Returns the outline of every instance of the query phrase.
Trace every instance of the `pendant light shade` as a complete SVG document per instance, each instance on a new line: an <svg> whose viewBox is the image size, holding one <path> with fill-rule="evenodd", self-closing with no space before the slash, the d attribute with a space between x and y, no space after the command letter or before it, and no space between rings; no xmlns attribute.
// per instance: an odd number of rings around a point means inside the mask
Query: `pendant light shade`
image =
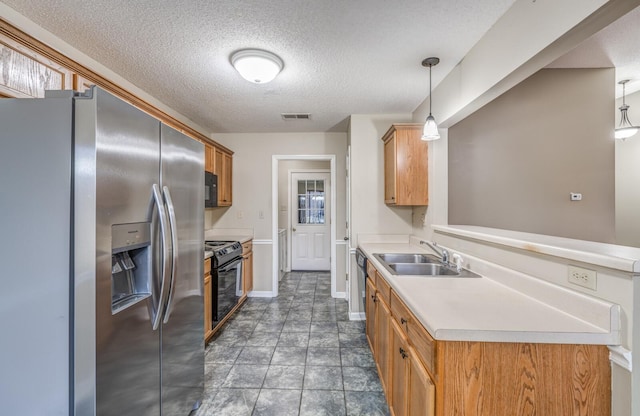
<svg viewBox="0 0 640 416"><path fill-rule="evenodd" d="M436 140L440 138L438 131L438 127L434 117L430 113L426 120L423 130L423 134L421 138L422 140L429 141Z"/></svg>
<svg viewBox="0 0 640 416"><path fill-rule="evenodd" d="M423 60L422 62L422 66L429 67L429 114L426 120L423 130L423 134L421 139L425 141L431 141L435 140L440 139L440 137L437 124L431 112L432 110L432 92L431 73L432 67L438 64L440 60L436 57L431 57Z"/></svg>
<svg viewBox="0 0 640 416"><path fill-rule="evenodd" d="M623 87L623 105L619 107L621 114L620 119L620 123L619 127L615 131L615 138L623 140L632 136L636 134L640 129L640 127L632 125L629 119L627 114L629 107L626 103L625 98L625 84L630 80L624 80L619 82Z"/></svg>
<svg viewBox="0 0 640 416"><path fill-rule="evenodd" d="M282 60L276 55L270 52L256 49L244 49L236 52L232 54L230 59L231 63L243 78L253 83L257 83L261 84L271 82L280 72L284 65Z"/></svg>

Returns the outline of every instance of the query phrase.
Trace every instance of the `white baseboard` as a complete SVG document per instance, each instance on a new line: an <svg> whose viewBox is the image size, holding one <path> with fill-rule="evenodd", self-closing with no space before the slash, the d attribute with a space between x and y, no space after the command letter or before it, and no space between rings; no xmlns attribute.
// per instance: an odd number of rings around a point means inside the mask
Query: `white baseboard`
<svg viewBox="0 0 640 416"><path fill-rule="evenodd" d="M366 317L364 312L350 312L349 315L349 319L351 320L362 321L366 320Z"/></svg>
<svg viewBox="0 0 640 416"><path fill-rule="evenodd" d="M263 298L274 297L274 295L273 291L250 291L252 292L248 292L247 296L250 297Z"/></svg>
<svg viewBox="0 0 640 416"><path fill-rule="evenodd" d="M336 292L331 296L334 298L346 299L346 292Z"/></svg>

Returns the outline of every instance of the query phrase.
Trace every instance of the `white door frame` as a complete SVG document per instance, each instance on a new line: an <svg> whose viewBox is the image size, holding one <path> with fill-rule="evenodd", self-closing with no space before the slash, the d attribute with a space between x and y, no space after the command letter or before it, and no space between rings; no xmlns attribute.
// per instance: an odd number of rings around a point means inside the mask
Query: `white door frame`
<svg viewBox="0 0 640 416"><path fill-rule="evenodd" d="M279 258L277 240L278 242L278 175L279 161L284 160L299 160L330 161L330 178L332 185L330 191L331 196L330 229L330 255L331 293L333 298L337 297L336 288L336 264L337 260L336 251L336 173L336 155L272 155L272 260L272 290L273 296L278 296L278 275L279 277L278 262L274 260Z"/></svg>
<svg viewBox="0 0 640 416"><path fill-rule="evenodd" d="M293 226L292 215L293 206L292 205L291 197L293 190L292 174L297 173L330 173L330 169L307 169L297 168L288 170L288 194L289 196L287 205L288 209L287 231L288 233L288 253L293 253L293 236L291 232ZM292 270L292 255L288 255L287 266L288 270ZM329 183L329 199L333 195L331 194L333 184ZM329 215L329 219L333 219L332 214L330 211ZM329 208L332 209L332 201L330 201ZM331 246L331 241L328 242Z"/></svg>

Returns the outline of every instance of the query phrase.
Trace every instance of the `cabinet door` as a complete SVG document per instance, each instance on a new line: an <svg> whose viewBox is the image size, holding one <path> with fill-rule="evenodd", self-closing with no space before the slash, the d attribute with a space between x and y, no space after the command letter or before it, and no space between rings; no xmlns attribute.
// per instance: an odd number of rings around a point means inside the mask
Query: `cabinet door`
<svg viewBox="0 0 640 416"><path fill-rule="evenodd" d="M417 358L414 348L409 347L409 354L410 358L409 363L409 388L407 393L408 415L413 416L435 416L435 385L428 374L425 368Z"/></svg>
<svg viewBox="0 0 640 416"><path fill-rule="evenodd" d="M214 149L212 146L208 145L205 144L205 171L209 172L214 173Z"/></svg>
<svg viewBox="0 0 640 416"><path fill-rule="evenodd" d="M218 177L218 206L232 206L232 156L216 148L214 152L214 172Z"/></svg>
<svg viewBox="0 0 640 416"><path fill-rule="evenodd" d="M378 366L380 376L383 389L388 395L390 382L389 371L390 367L389 362L389 350L391 331L391 323L390 308L380 296L377 296L376 323L376 333L375 337L376 349L376 362Z"/></svg>
<svg viewBox="0 0 640 416"><path fill-rule="evenodd" d="M397 168L396 163L396 139L394 134L389 140L384 143L384 175L385 203L390 204L396 204L396 172Z"/></svg>
<svg viewBox="0 0 640 416"><path fill-rule="evenodd" d="M366 331L367 338L374 357L376 356L375 343L375 329L376 307L376 289L373 284L371 279L366 279L365 298Z"/></svg>
<svg viewBox="0 0 640 416"><path fill-rule="evenodd" d="M73 88L73 76L71 71L15 41L3 35L0 38L0 68L2 68L0 79L0 94L7 97L24 98L43 98L46 90L68 90Z"/></svg>
<svg viewBox="0 0 640 416"><path fill-rule="evenodd" d="M222 202L229 206L232 204L232 168L233 160L231 155L224 153L223 156L223 179L224 183L223 194L223 200Z"/></svg>
<svg viewBox="0 0 640 416"><path fill-rule="evenodd" d="M411 399L409 396L409 376L411 358L409 355L409 350L406 336L401 328L394 319L392 321L391 357L391 393L388 397L391 414L395 416L403 416L407 415L407 401Z"/></svg>
<svg viewBox="0 0 640 416"><path fill-rule="evenodd" d="M244 293L246 294L251 291L252 291L253 287L253 254L254 253L250 252L244 256L243 265L243 281Z"/></svg>

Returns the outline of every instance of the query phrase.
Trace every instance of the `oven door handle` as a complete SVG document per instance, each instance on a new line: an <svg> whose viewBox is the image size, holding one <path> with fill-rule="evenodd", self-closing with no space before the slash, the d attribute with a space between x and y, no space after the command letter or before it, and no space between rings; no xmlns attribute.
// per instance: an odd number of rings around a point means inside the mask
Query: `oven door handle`
<svg viewBox="0 0 640 416"><path fill-rule="evenodd" d="M224 265L218 267L218 272L225 272L230 270L237 266L238 264L242 262L243 258L239 257L235 260L231 261L231 262Z"/></svg>

